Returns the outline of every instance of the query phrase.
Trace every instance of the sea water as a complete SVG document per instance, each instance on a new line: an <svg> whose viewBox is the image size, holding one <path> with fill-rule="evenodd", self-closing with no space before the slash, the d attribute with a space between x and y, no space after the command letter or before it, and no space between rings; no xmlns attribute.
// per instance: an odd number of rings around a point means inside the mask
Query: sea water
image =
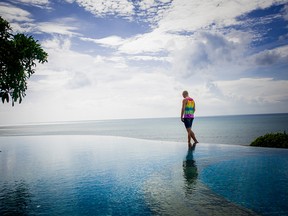
<svg viewBox="0 0 288 216"><path fill-rule="evenodd" d="M11 126L0 126L0 136L55 135L95 135L118 136L143 139L180 142L186 142L187 137L185 129L183 124L179 118L152 118L150 119L128 119L120 120L88 121L66 122L48 123ZM280 132L288 131L288 114L261 114L257 115L241 115L229 116L195 117L192 128L195 133L198 140L203 143L249 145L254 139L267 133Z"/></svg>

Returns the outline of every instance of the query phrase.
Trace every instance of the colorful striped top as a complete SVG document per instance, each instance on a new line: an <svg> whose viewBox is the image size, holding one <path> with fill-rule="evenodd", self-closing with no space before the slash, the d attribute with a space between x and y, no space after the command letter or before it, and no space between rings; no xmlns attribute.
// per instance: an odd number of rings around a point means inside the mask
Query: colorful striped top
<svg viewBox="0 0 288 216"><path fill-rule="evenodd" d="M195 107L195 103L193 99L188 97L186 98L187 102L185 108L184 114L184 118L194 118Z"/></svg>

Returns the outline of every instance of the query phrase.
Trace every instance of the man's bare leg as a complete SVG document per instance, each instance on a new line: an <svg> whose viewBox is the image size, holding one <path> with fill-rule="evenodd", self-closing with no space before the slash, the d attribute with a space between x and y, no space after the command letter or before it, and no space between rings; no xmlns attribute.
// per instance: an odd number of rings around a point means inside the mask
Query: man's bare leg
<svg viewBox="0 0 288 216"><path fill-rule="evenodd" d="M188 147L191 147L192 146L191 141L191 137L192 139L189 129L187 129L188 141Z"/></svg>
<svg viewBox="0 0 288 216"><path fill-rule="evenodd" d="M192 146L191 141L191 137L193 140L192 136L191 131L192 133L191 128L187 128L188 142L188 147L191 148Z"/></svg>
<svg viewBox="0 0 288 216"><path fill-rule="evenodd" d="M194 141L195 144L198 143L198 140L197 140L195 135L193 131L191 129L191 136Z"/></svg>
<svg viewBox="0 0 288 216"><path fill-rule="evenodd" d="M188 144L190 147L191 143L191 137L193 139L194 143L198 143L198 140L196 138L194 132L190 129L192 128L188 128L187 130L188 136Z"/></svg>

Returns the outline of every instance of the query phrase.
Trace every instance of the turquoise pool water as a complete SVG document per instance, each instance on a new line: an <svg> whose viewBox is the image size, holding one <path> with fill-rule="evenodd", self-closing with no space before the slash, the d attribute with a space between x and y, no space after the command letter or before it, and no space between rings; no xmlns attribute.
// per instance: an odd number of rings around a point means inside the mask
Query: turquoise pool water
<svg viewBox="0 0 288 216"><path fill-rule="evenodd" d="M230 201L241 205L260 213L263 215L288 215L288 173L287 169L288 165L288 160L287 153L278 152L274 154L265 153L248 157L238 158L239 159L221 162L211 165L204 169L201 175L201 179L206 183L208 187L218 194L226 198Z"/></svg>
<svg viewBox="0 0 288 216"><path fill-rule="evenodd" d="M288 210L286 206L288 194L287 174L288 162L288 150L256 148L244 146L200 144L189 150L185 143L151 141L128 138L97 136L69 136L38 136L0 137L0 215L149 215L278 215L288 215Z"/></svg>

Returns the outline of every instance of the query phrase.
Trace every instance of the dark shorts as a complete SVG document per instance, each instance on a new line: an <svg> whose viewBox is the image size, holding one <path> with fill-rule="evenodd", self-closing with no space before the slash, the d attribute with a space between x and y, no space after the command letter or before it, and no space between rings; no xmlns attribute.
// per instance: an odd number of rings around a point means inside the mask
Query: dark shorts
<svg viewBox="0 0 288 216"><path fill-rule="evenodd" d="M184 118L183 121L186 128L187 129L192 127L192 125L194 118Z"/></svg>

